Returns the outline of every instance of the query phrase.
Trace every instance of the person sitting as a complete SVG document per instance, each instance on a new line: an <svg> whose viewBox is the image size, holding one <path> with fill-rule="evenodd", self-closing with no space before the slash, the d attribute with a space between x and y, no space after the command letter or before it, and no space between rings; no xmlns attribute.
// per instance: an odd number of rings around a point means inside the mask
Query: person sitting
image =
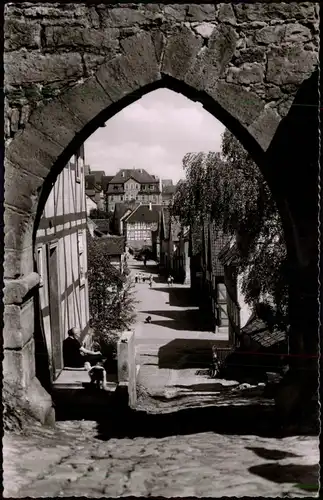
<svg viewBox="0 0 323 500"><path fill-rule="evenodd" d="M96 363L102 356L101 351L92 351L86 348L80 343L79 338L81 333L79 329L73 326L68 332L68 336L63 342L63 355L64 367L73 368L84 368L88 370L94 360Z"/></svg>
<svg viewBox="0 0 323 500"><path fill-rule="evenodd" d="M152 320L151 316L149 316L145 319L145 323L149 323L147 324L151 323L151 318Z"/></svg>

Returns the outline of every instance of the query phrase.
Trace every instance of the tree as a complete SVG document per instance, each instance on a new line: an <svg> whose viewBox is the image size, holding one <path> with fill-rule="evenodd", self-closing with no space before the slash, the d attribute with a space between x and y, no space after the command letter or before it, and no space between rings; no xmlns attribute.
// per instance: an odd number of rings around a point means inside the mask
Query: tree
<svg viewBox="0 0 323 500"><path fill-rule="evenodd" d="M132 291L132 285L128 277L127 266L122 274L112 265L107 256L107 252L106 248L108 241L103 238L93 239L88 234L88 273L90 316L90 326L94 331L94 343L98 346L105 358L114 358L116 354L116 347L119 336L118 332L129 328L135 319L135 302Z"/></svg>
<svg viewBox="0 0 323 500"><path fill-rule="evenodd" d="M109 212L104 210L96 209L91 209L90 212L90 218L93 219L108 219L110 222L113 216L113 212Z"/></svg>
<svg viewBox="0 0 323 500"><path fill-rule="evenodd" d="M242 275L242 289L248 304L252 306L261 300L269 304L274 310L276 323L288 325L287 307L288 303L287 266L287 255L282 225L278 211L268 186L259 169L250 156L230 132L226 130L222 136L222 153L189 153L184 156L183 163L187 178L178 184L173 200L172 213L179 216L183 225L191 225L193 220L209 220L214 222L219 231L229 235L235 235L239 254L239 268Z"/></svg>

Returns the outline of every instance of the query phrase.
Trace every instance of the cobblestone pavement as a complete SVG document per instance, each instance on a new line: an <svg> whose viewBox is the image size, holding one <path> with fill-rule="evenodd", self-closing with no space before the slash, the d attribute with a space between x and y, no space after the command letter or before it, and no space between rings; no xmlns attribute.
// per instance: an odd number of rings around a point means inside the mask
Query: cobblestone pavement
<svg viewBox="0 0 323 500"><path fill-rule="evenodd" d="M319 442L317 437L296 435L279 439L266 433L266 423L270 418L271 404L266 405L257 391L249 400L232 386L224 387L223 381L213 381L209 391L192 390L198 382L206 387L211 381L202 376L197 377L194 369L158 368L158 349L176 338L189 339L193 332L185 327L180 306L167 304L167 290L150 290L144 285L139 285L138 297L142 299L137 340L141 370L137 411L122 415L117 415L114 408L100 423L89 421L73 421L57 422L56 429L43 428L38 425L31 426L24 434L6 434L3 441L4 461L4 497L109 497L129 496L200 497L246 496L255 497L318 497L313 489L318 483ZM148 310L168 314L169 305L175 314L172 318L165 318L148 330L141 321ZM192 335L207 340L209 333L196 330Z"/></svg>
<svg viewBox="0 0 323 500"><path fill-rule="evenodd" d="M4 437L4 497L52 497L87 496L91 497L144 496L211 496L215 497L230 496L300 497L317 496L308 488L317 483L319 454L317 439L297 436L280 440L252 436L222 435L211 432L156 438L143 437L102 440L96 439L97 431L95 422L58 422L56 430L36 427L23 436L11 434ZM303 487L295 487L301 482Z"/></svg>

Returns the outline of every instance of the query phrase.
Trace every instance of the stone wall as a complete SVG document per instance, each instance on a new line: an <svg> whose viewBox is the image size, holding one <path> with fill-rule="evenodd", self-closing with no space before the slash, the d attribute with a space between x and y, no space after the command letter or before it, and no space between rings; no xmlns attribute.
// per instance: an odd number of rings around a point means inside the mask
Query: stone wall
<svg viewBox="0 0 323 500"><path fill-rule="evenodd" d="M120 109L153 88L166 86L198 101L236 135L268 176L271 188L279 201L290 253L293 257L294 296L293 309L307 319L304 325L296 315L293 321L300 331L299 336L306 344L308 338L315 345L314 324L310 327L312 334L308 335L308 316L304 312L304 301L313 312L317 303L315 286L317 279L306 280L310 270L311 277L317 274L315 229L317 217L316 191L317 179L315 168L317 161L314 140L318 113L312 83L318 61L319 39L319 6L313 3L164 4L122 4L22 3L5 4L5 128L6 146L5 169L5 252L4 275L5 280L4 377L17 385L17 390L42 421L51 420L52 411L49 398L35 377L32 303L37 293L37 279L34 275L33 248L33 230L41 205L41 192L47 193L68 159L97 127ZM309 105L290 107L299 89L304 93L301 102ZM294 352L300 352L303 345L299 340ZM309 345L306 349L312 352L315 346Z"/></svg>
<svg viewBox="0 0 323 500"><path fill-rule="evenodd" d="M233 107L235 99L245 99L244 108L249 108L249 121L253 121L265 105L267 109L265 118L269 126L275 126L280 117L286 114L299 84L312 72L317 60L319 40L318 13L319 6L312 3L288 3L223 4L183 4L179 5L143 4L86 5L69 3L57 4L33 3L9 4L5 10L5 55L6 139L13 138L16 132L28 122L31 111L40 103L49 101L94 74L101 64L127 52L129 47L134 43L134 35L151 34L157 61L161 63L162 72L180 78L186 76L187 83L197 88L214 87L216 83L219 102L230 100Z"/></svg>

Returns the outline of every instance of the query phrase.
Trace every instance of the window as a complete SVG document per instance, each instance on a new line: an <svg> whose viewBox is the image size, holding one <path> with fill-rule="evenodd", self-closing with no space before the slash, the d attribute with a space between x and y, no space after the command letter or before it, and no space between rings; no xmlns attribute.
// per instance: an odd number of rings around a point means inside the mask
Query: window
<svg viewBox="0 0 323 500"><path fill-rule="evenodd" d="M112 195L110 198L111 201L114 201L114 197Z"/></svg>
<svg viewBox="0 0 323 500"><path fill-rule="evenodd" d="M136 189L139 189L139 185L137 183L136 185Z"/></svg>
<svg viewBox="0 0 323 500"><path fill-rule="evenodd" d="M43 249L43 245L42 245L37 248L37 268L40 279L39 284L39 285L41 288L44 284L44 278L43 274L44 270L43 256L44 254Z"/></svg>
<svg viewBox="0 0 323 500"><path fill-rule="evenodd" d="M81 178L81 167L80 162L77 156L75 155L73 155L72 160L73 158L73 163L75 167L75 174L76 182L80 182Z"/></svg>
<svg viewBox="0 0 323 500"><path fill-rule="evenodd" d="M121 201L123 201L123 196L120 196Z"/></svg>
<svg viewBox="0 0 323 500"><path fill-rule="evenodd" d="M79 263L79 271L80 277L79 275L80 282L80 286L84 286L85 284L85 265L84 244L84 232L79 230L78 235L78 243Z"/></svg>

